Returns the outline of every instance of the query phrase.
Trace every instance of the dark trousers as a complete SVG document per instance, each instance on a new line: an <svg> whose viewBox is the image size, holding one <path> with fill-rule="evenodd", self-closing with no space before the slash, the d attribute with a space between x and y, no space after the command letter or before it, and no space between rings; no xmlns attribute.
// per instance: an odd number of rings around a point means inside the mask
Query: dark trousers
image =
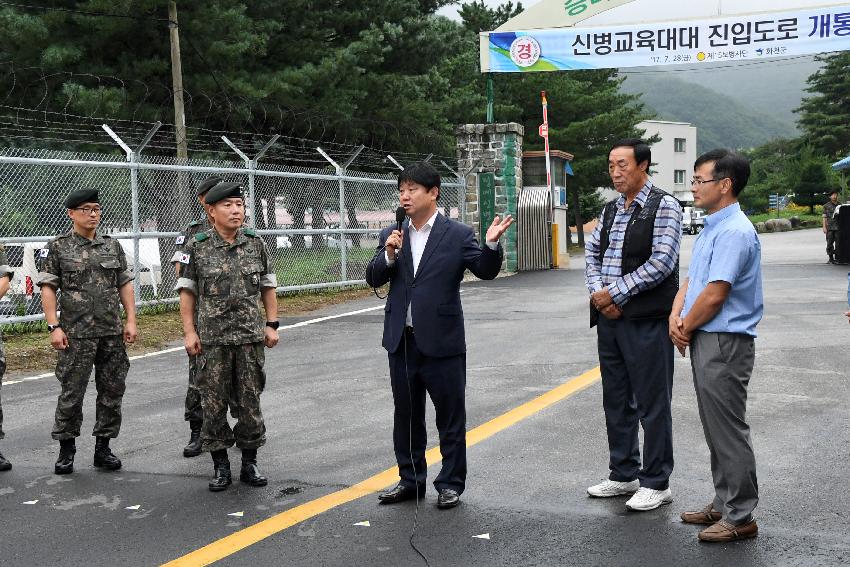
<svg viewBox="0 0 850 567"><path fill-rule="evenodd" d="M425 419L426 391L430 396L435 409L442 459L442 469L434 481L434 486L438 489L450 488L462 493L464 489L467 470L466 453L466 425L465 404L466 354L448 357L429 357L418 351L414 333L408 331L397 352L389 354L389 366L394 405L393 443L402 485L411 487L424 484L427 477L425 454L427 439Z"/></svg>
<svg viewBox="0 0 850 567"><path fill-rule="evenodd" d="M666 319L637 320L609 320L601 316L598 325L598 347L603 389L603 406L605 414L610 457L610 480L626 482L638 479L642 487L660 490L667 489L674 464L673 454L671 405L673 377L673 347L668 334L668 323ZM639 425L644 428L643 468L641 464L639 442Z"/></svg>
<svg viewBox="0 0 850 567"><path fill-rule="evenodd" d="M832 258L838 254L839 231L831 229L827 231L826 238L827 245L826 246L826 251L829 257Z"/></svg>

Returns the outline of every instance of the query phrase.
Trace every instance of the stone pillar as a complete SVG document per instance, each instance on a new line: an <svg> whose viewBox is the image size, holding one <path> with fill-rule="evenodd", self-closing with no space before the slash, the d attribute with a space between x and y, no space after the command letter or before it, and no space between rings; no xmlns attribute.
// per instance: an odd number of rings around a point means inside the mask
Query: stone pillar
<svg viewBox="0 0 850 567"><path fill-rule="evenodd" d="M471 124L461 125L456 128L458 167L461 172L470 172L467 178L464 222L472 226L476 235L483 244L483 233L492 221L494 214L512 214L516 222L501 239L505 252L504 271L517 272L517 233L516 229L517 197L522 187L522 143L524 132L523 125L516 123L502 124Z"/></svg>

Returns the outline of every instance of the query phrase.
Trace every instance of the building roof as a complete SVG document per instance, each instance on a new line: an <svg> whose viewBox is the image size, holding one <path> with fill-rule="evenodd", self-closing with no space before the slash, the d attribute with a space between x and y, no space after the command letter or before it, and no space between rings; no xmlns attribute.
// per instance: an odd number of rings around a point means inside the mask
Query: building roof
<svg viewBox="0 0 850 567"><path fill-rule="evenodd" d="M550 158L559 158L564 159L568 161L573 161L574 157L572 154L559 150L554 150L550 149ZM545 151L523 151L522 154L523 158L545 158Z"/></svg>
<svg viewBox="0 0 850 567"><path fill-rule="evenodd" d="M669 121L659 120L643 120L637 124L664 124L683 125L692 127L696 127L692 123L684 122Z"/></svg>

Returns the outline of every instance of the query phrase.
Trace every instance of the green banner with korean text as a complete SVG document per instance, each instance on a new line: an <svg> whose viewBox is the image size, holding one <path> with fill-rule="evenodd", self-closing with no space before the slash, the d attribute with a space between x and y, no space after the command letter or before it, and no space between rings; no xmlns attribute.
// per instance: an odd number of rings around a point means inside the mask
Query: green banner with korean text
<svg viewBox="0 0 850 567"><path fill-rule="evenodd" d="M677 22L661 22L620 26L544 29L521 31L482 33L481 72L531 72L672 65L717 62L751 61L769 58L809 55L850 49L850 4L835 6Z"/></svg>

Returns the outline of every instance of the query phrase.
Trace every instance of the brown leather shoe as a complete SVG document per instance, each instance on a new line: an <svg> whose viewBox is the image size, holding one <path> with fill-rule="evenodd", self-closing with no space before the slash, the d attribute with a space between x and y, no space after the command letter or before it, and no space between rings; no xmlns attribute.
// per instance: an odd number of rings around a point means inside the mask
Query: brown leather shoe
<svg viewBox="0 0 850 567"><path fill-rule="evenodd" d="M713 504L709 504L700 511L686 511L681 513L680 517L682 522L690 524L711 525L722 520L722 513L718 512L713 509Z"/></svg>
<svg viewBox="0 0 850 567"><path fill-rule="evenodd" d="M756 537L758 534L758 527L755 520L736 526L724 520L722 520L701 531L698 535L699 541L710 542L727 542Z"/></svg>

